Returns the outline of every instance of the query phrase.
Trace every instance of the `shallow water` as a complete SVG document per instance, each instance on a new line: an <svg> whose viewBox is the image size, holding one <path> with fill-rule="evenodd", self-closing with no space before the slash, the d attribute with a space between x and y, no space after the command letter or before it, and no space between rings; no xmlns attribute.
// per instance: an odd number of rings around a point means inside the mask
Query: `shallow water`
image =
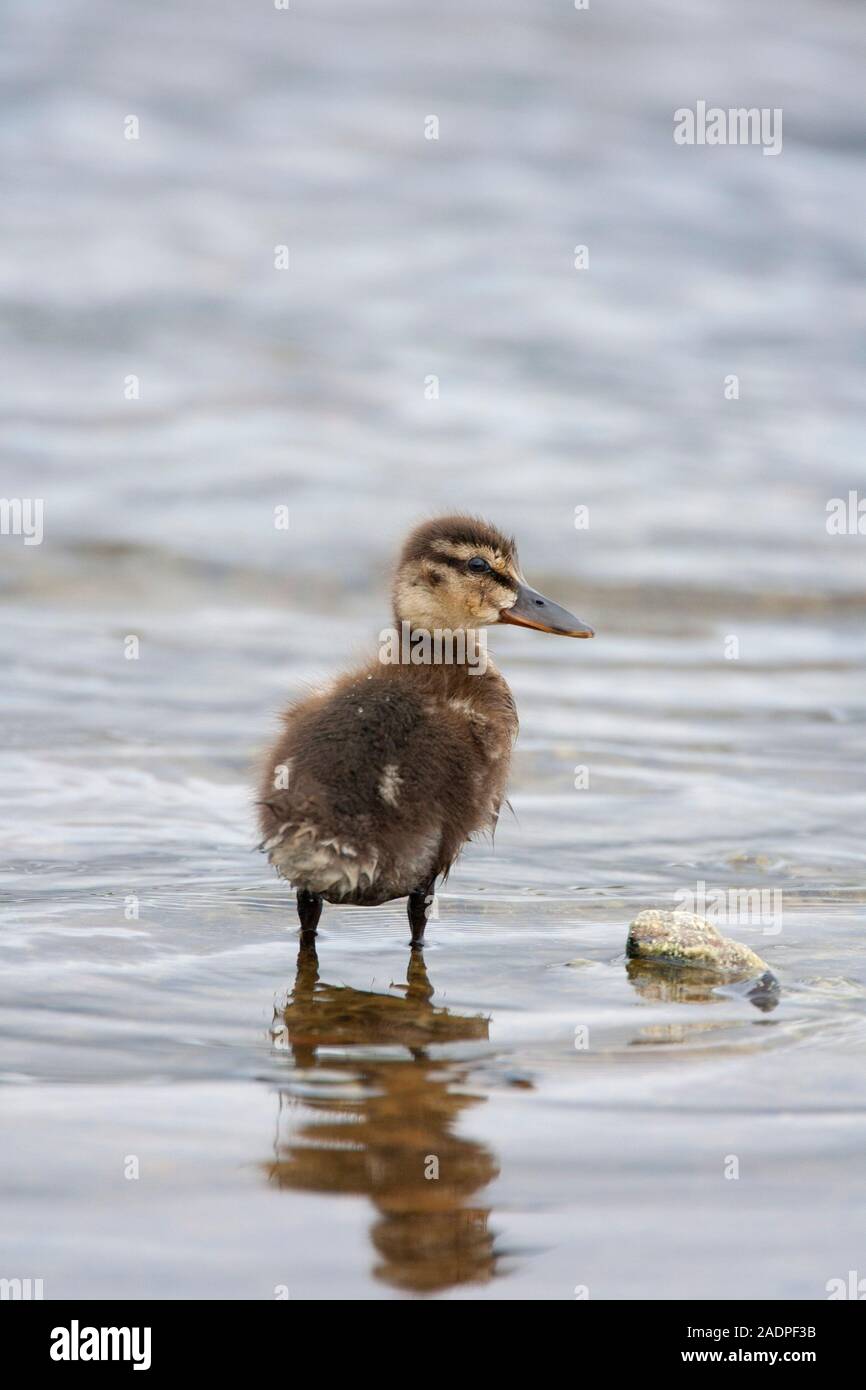
<svg viewBox="0 0 866 1390"><path fill-rule="evenodd" d="M524 1298L814 1297L863 1262L866 1113L864 537L827 535L826 500L862 486L864 14L856 5L703 5L560 7L456 0L409 17L395 0L242 16L235 6L156 3L130 13L93 1L53 9L50 24L12 4L1 156L12 180L4 229L3 495L45 498L44 543L2 535L2 975L2 1276L43 1278L46 1297L379 1297ZM420 513L467 505L517 532L528 577L597 627L593 644L508 630L490 641L522 714L511 801L493 845L471 845L440 894L423 961L408 952L404 907L325 910L316 958L299 954L291 899L254 850L250 771L282 701L369 648L387 617L387 566L398 537ZM781 983L776 1008L757 1008L742 989L626 966L627 923L643 906L669 906L699 885L766 892L773 912L728 928L766 958ZM784 153L675 148L670 112L700 94L721 102L785 107ZM283 278L270 267L276 243L290 243L293 269ZM591 272L572 271L574 243L590 243ZM141 114L140 142L119 136L129 110ZM421 137L427 112L440 113L440 141ZM140 375L141 400L123 400L126 374ZM735 370L742 397L726 402L721 381ZM424 399L427 374L440 376L440 400ZM272 526L278 504L290 506L289 531ZM574 530L575 506L589 505L590 528Z"/></svg>

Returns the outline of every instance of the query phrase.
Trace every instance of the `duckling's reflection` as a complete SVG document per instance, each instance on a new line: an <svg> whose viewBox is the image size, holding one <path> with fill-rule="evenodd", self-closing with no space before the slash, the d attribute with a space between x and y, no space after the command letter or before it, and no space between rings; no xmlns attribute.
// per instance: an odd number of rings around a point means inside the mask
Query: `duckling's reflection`
<svg viewBox="0 0 866 1390"><path fill-rule="evenodd" d="M373 1273L396 1287L426 1293L465 1283L489 1280L496 1273L497 1259L488 1225L490 1209L470 1199L498 1174L494 1158L483 1145L453 1133L458 1115L483 1099L456 1088L466 1083L469 1067L428 1056L430 1045L488 1039L488 1019L455 1015L430 1003L433 993L420 949L411 951L404 997L378 994L320 982L315 946L301 945L294 988L283 1007L274 1013L274 1043L289 1050L296 1068L304 1072L315 1095L304 1095L302 1105L316 1115L286 1136L279 1135L268 1177L281 1187L317 1192L366 1194L379 1213L370 1235L380 1258ZM321 1049L399 1047L410 1055L384 1059L319 1053ZM327 1073L328 1084L315 1087L315 1072ZM345 1072L346 1087L334 1086L334 1073Z"/></svg>

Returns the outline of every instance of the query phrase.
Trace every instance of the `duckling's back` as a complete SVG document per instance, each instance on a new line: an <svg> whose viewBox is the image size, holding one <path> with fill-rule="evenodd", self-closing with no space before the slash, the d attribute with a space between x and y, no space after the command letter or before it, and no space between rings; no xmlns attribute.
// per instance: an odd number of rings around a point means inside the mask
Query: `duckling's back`
<svg viewBox="0 0 866 1390"><path fill-rule="evenodd" d="M341 679L331 689L292 706L284 716L284 731L268 758L260 790L263 845L276 869L298 888L322 895L327 901L374 905L425 887L439 874L446 873L465 841L476 832L493 829L504 792L517 720L508 686L491 665L484 674L470 674L466 668L375 664Z"/></svg>

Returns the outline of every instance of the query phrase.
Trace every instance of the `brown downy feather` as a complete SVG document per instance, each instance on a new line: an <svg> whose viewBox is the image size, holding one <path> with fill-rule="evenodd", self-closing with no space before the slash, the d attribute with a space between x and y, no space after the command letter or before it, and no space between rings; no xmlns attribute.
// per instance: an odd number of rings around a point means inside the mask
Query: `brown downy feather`
<svg viewBox="0 0 866 1390"><path fill-rule="evenodd" d="M276 867L297 886L321 893L329 901L375 904L408 894L448 871L467 838L494 827L504 793L517 719L511 693L497 672L473 676L461 667L380 665L377 661L365 670L342 677L328 693L310 697L285 712L284 733L269 756L261 786L260 817L264 846ZM287 787L274 786L288 777Z"/></svg>

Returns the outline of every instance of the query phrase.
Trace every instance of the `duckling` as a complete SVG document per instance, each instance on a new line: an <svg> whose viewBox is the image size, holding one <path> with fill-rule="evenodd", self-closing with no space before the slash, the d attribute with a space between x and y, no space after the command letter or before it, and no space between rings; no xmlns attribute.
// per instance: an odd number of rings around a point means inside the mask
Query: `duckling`
<svg viewBox="0 0 866 1390"><path fill-rule="evenodd" d="M502 622L574 638L592 638L594 629L527 585L518 566L515 542L481 519L455 514L420 524L405 542L395 570L393 588L394 629L386 631L377 659L289 707L283 716L283 732L266 758L259 801L262 848L277 871L295 887L302 939L313 940L324 902L372 906L406 896L413 948L421 946L436 880L448 873L464 844L474 835L495 829L504 794L518 722L513 695L486 651L486 627Z"/></svg>

